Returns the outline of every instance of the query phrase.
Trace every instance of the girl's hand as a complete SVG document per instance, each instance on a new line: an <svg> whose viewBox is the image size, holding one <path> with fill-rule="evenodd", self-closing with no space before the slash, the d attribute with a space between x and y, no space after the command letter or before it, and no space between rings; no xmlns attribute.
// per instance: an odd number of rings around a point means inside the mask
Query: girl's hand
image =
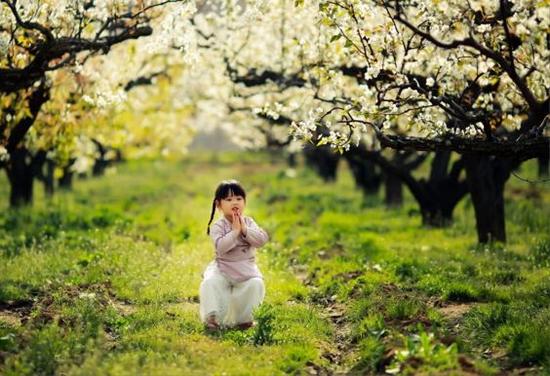
<svg viewBox="0 0 550 376"><path fill-rule="evenodd" d="M242 215L239 215L239 219L241 224L241 233L242 233L245 238L247 234L247 228L246 223L243 218Z"/></svg>
<svg viewBox="0 0 550 376"><path fill-rule="evenodd" d="M238 233L242 232L242 226L240 218L238 214L234 211L232 214L232 228L233 230L238 232Z"/></svg>

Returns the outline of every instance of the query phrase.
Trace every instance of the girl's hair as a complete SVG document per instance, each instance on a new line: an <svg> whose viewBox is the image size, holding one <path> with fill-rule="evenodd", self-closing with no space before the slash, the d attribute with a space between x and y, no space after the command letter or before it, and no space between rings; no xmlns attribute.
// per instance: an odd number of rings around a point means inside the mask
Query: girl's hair
<svg viewBox="0 0 550 376"><path fill-rule="evenodd" d="M215 192L215 196L213 200L211 214L209 222L207 228L207 235L211 234L210 233L210 225L212 222L215 212L216 207L216 203L223 199L233 195L238 196L242 196L246 201L246 193L243 187L238 181L234 180L223 180L218 186Z"/></svg>

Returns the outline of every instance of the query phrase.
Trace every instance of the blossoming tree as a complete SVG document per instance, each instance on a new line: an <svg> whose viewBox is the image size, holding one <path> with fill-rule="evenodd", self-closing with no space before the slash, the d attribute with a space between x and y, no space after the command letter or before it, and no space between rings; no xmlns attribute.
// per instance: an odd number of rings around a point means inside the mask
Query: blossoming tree
<svg viewBox="0 0 550 376"><path fill-rule="evenodd" d="M360 94L350 92L343 98L331 97L333 104L330 109L296 124L296 135L310 140L320 125L331 129L327 135L320 134L321 141L346 149L366 134L374 134L381 147L433 151L455 151L463 155L468 185L475 209L479 242L505 239L503 187L512 170L526 159L547 155L549 147L547 125L549 102L550 71L547 63L548 51L546 32L549 24L547 3L525 0L512 3L508 0L465 2L451 1L417 2L386 0L369 2L347 0L343 1L320 1L323 26L333 30L332 43L339 44L347 56L346 67L354 70L365 80ZM342 71L327 67L327 78L341 80Z"/></svg>
<svg viewBox="0 0 550 376"><path fill-rule="evenodd" d="M79 118L93 102L101 107L119 99L122 92L105 79L107 75L98 73L95 78L86 77L79 71L74 71L76 87L66 82L72 77L65 71L85 66L99 55L107 55L116 45L152 36L154 27L169 23L161 35L166 36L168 31L180 31L183 35L182 21L186 21L189 10L184 0L146 1L107 1L84 2L71 0L55 1L1 0L0 6L0 103L2 110L0 118L0 158L9 178L11 189L10 202L13 207L32 201L32 183L46 152L58 145L57 153L62 150L63 140L67 140L65 146L73 142ZM160 53L174 42L172 37L167 40L150 38L149 54L141 57L145 59L154 52ZM94 88L109 87L104 93L94 98L83 92L85 80L92 80ZM42 106L51 99L51 106L41 113ZM115 70L119 73L126 67L118 59L119 69ZM120 75L117 83L126 75Z"/></svg>

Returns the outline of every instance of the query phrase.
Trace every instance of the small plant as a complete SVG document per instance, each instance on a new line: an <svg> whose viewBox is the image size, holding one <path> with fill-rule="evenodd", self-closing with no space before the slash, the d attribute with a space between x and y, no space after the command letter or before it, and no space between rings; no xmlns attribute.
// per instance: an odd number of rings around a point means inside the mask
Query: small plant
<svg viewBox="0 0 550 376"><path fill-rule="evenodd" d="M362 320L354 331L353 339L358 340L365 338L372 337L378 340L388 333L387 329L385 328L384 317L380 313L372 314L367 316Z"/></svg>
<svg viewBox="0 0 550 376"><path fill-rule="evenodd" d="M268 304L262 304L255 312L255 316L257 323L254 334L252 338L253 344L257 346L274 343L274 328L273 324L275 317L274 310L272 306Z"/></svg>
<svg viewBox="0 0 550 376"><path fill-rule="evenodd" d="M380 339L375 336L370 336L360 341L359 346L359 353L360 359L355 368L360 369L365 372L371 372L380 371L383 366L381 365L384 359L384 354L386 349L383 343Z"/></svg>
<svg viewBox="0 0 550 376"><path fill-rule="evenodd" d="M411 262L410 261L406 261L398 264L395 269L395 274L401 282L405 281L414 282L418 281L420 277L419 277L423 272L419 263L415 261Z"/></svg>
<svg viewBox="0 0 550 376"><path fill-rule="evenodd" d="M538 242L530 251L529 259L535 266L540 268L545 267L550 267L550 239L546 239Z"/></svg>
<svg viewBox="0 0 550 376"><path fill-rule="evenodd" d="M451 283L447 288L444 294L443 298L447 301L464 302L477 301L479 296L479 292L472 286L464 283Z"/></svg>
<svg viewBox="0 0 550 376"><path fill-rule="evenodd" d="M413 317L418 314L421 309L421 305L419 301L414 299L391 299L386 308L387 317L390 319L395 319L400 320L407 319Z"/></svg>
<svg viewBox="0 0 550 376"><path fill-rule="evenodd" d="M10 351L15 349L17 347L15 346L17 334L10 328L6 325L1 322L0 323L0 351Z"/></svg>
<svg viewBox="0 0 550 376"><path fill-rule="evenodd" d="M428 370L447 370L459 367L458 358L458 351L457 347L454 343L447 347L435 340L433 333L427 333L423 331L422 332L406 337L405 344L405 348L397 351L394 359L390 365L386 368L386 373L394 374L402 372L421 368Z"/></svg>

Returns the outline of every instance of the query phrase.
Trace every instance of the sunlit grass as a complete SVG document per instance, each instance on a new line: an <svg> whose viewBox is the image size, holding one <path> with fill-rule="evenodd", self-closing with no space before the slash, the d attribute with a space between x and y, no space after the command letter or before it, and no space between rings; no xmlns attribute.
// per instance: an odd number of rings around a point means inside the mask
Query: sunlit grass
<svg viewBox="0 0 550 376"><path fill-rule="evenodd" d="M118 165L116 174L94 179L76 180L74 192L60 192L48 203L37 185L36 206L18 211L4 210L0 216L0 302L6 309L0 315L0 369L2 374L198 374L283 374L301 372L312 366L363 373L379 373L398 368L403 373L464 372L474 369L477 373L490 374L513 367L548 367L550 360L548 323L550 300L550 259L548 229L550 225L550 195L546 186L533 187L513 178L506 187L508 243L477 246L473 210L467 198L457 207L454 224L445 229L422 228L417 208L407 191L404 208L386 210L380 197L364 198L344 166L336 184L323 183L311 170L298 168L296 178L288 178L285 163L266 154L199 155L182 162L141 161ZM205 266L215 254L205 233L214 189L219 179L239 178L249 190L248 211L271 235L271 242L257 254L266 282L266 305L258 313L259 327L244 331L228 330L212 336L205 333L198 317L198 289ZM534 178L535 164L529 163L521 172L524 177ZM1 205L7 204L6 183L0 186ZM339 366L330 358L339 351Z"/></svg>

